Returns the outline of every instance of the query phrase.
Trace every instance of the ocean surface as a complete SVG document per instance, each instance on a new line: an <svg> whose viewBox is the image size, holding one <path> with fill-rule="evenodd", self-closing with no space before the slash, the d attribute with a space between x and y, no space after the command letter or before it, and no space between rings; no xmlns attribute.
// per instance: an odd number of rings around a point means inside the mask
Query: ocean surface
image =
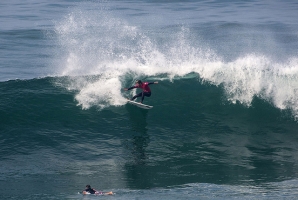
<svg viewBox="0 0 298 200"><path fill-rule="evenodd" d="M36 200L81 199L151 199L296 199L298 194L298 2L294 0L247 1L237 0L123 0L9 0L0 3L0 199ZM154 106L150 111L126 103L126 99L136 94L139 90L123 91L139 79L149 82L158 81L156 85L150 85L152 92L151 98L145 98L144 103ZM99 196L79 194L87 184L100 191L114 191L114 196Z"/></svg>

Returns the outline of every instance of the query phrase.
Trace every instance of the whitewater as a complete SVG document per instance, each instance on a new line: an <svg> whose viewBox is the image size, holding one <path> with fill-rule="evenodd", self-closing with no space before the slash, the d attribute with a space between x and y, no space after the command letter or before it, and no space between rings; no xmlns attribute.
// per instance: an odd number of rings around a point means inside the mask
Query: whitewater
<svg viewBox="0 0 298 200"><path fill-rule="evenodd" d="M155 32L133 24L116 16L108 9L85 11L81 9L75 9L62 20L55 24L55 31L58 41L60 58L54 73L61 76L97 75L97 78L76 78L65 86L69 89L77 90L76 100L84 110L94 106L102 108L109 106L119 106L125 104L125 98L120 89L132 84L133 80L152 77L163 80L166 78L172 81L176 78L194 74L201 81L223 87L228 100L233 103L239 102L245 106L250 106L254 96L269 102L279 109L289 109L293 112L293 116L297 118L297 75L298 61L295 50L289 55L282 55L279 59L279 51L285 51L278 44L273 33L257 35L259 24L246 27L237 20L225 22L226 25L212 25L217 32L221 26L224 31L226 26L235 27L231 36L218 43L228 43L223 52L218 52L205 42L199 34L193 32L206 24L193 26L192 22L184 23L179 23L173 27L169 27ZM155 27L166 22L157 20L162 16L156 15L157 21ZM244 34L243 38L232 38L235 33ZM241 53L234 52L236 44L240 46ZM268 54L276 47L275 54ZM249 30L251 26L255 26L257 30ZM246 41L249 36L255 41ZM228 39L236 41L233 45ZM223 37L227 34L222 31ZM220 36L216 33L215 38Z"/></svg>

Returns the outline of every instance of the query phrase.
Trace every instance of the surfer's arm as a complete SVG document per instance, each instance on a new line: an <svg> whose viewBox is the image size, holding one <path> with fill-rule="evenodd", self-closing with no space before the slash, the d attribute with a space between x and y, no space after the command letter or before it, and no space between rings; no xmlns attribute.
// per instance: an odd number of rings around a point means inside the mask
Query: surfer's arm
<svg viewBox="0 0 298 200"><path fill-rule="evenodd" d="M129 88L124 88L125 91L130 90L136 88L136 86L133 86Z"/></svg>
<svg viewBox="0 0 298 200"><path fill-rule="evenodd" d="M148 85L154 84L158 84L157 80L156 82L149 82Z"/></svg>

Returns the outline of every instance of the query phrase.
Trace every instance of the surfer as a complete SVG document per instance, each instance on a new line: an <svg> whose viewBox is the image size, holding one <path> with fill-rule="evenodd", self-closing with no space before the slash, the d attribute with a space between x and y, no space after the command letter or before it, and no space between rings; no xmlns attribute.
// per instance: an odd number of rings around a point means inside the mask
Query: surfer
<svg viewBox="0 0 298 200"><path fill-rule="evenodd" d="M91 188L91 186L90 185L86 185L86 189L82 191L84 192L81 193L85 194L89 194L102 195L113 195L113 192L112 191L108 192L101 192L94 190L96 189Z"/></svg>
<svg viewBox="0 0 298 200"><path fill-rule="evenodd" d="M144 82L144 84L141 80L137 80L135 85L129 88L124 88L125 92L126 91L136 88L141 88L143 91L136 95L129 100L133 101L133 100L138 97L142 97L141 102L142 104L145 96L147 97L150 97L151 95L151 88L150 90L149 85L154 84L158 84L158 82Z"/></svg>

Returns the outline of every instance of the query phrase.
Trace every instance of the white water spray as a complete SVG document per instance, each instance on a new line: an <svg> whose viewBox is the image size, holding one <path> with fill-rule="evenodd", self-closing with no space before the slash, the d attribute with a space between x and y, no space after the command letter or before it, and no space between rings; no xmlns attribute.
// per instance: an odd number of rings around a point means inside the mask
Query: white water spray
<svg viewBox="0 0 298 200"><path fill-rule="evenodd" d="M155 38L151 38L135 26L131 26L124 20L110 16L108 12L89 12L77 11L71 13L62 21L55 26L62 50L59 74L63 76L80 76L80 78L75 78L66 86L78 91L75 98L84 110L94 106L105 107L123 105L126 99L122 96L121 88L126 87L131 83L124 77L129 76L134 78L155 76L167 74L168 78L181 77L193 72L198 73L203 80L218 86L222 84L228 100L234 103L238 101L243 104L249 106L255 96L264 99L280 109L291 109L296 117L298 117L298 58L289 58L287 63L275 63L267 57L262 55L248 54L231 61L226 62L208 48L195 46L189 37L190 30L184 27L178 32L174 32L161 43ZM87 75L94 75L98 78L90 80Z"/></svg>

